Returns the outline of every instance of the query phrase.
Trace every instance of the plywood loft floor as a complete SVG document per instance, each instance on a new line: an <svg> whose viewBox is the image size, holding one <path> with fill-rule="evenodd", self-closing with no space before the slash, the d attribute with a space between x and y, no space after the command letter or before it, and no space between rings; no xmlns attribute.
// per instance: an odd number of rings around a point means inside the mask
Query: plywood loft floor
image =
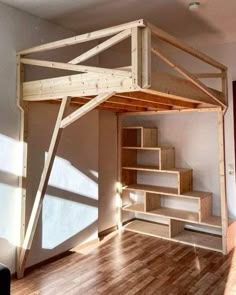
<svg viewBox="0 0 236 295"><path fill-rule="evenodd" d="M12 295L33 295L37 294L44 295L94 295L98 294L109 295L131 295L135 294L140 295L159 295L170 294L174 295L193 294L200 295L204 294L211 295L230 295L236 294L236 252L226 256L219 253L184 245L130 232L125 232L121 234L117 234L86 254L74 253L57 261L41 267L27 274L24 279L12 282Z"/></svg>

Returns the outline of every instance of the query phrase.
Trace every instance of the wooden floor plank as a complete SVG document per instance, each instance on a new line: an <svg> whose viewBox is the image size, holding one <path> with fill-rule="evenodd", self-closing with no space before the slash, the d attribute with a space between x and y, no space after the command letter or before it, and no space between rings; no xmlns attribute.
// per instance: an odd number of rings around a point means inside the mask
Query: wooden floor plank
<svg viewBox="0 0 236 295"><path fill-rule="evenodd" d="M75 252L61 259L40 267L26 274L25 279L12 281L12 295L81 295L146 295L158 295L169 294L176 295L193 294L198 295L202 294L227 295L235 294L236 288L236 252L226 256L219 253L167 241L160 239L125 231L124 233L118 233L111 238L106 240L97 247L88 251L83 254Z"/></svg>

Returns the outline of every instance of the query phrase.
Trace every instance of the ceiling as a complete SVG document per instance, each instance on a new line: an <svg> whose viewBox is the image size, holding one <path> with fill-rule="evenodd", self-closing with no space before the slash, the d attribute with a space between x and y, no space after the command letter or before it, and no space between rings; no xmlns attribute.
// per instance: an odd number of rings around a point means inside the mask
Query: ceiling
<svg viewBox="0 0 236 295"><path fill-rule="evenodd" d="M6 0L0 0L4 3L45 19L79 33L91 31L141 18L145 19L165 30L183 39L196 41L200 36L203 42L212 43L223 43L236 41L236 0L199 0L201 4L198 11L188 11L188 5L190 0L98 0Z"/></svg>

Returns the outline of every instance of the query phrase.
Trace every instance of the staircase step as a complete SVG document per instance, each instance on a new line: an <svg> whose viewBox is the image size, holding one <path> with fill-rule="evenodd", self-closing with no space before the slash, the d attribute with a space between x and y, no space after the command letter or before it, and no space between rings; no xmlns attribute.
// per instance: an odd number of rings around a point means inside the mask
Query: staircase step
<svg viewBox="0 0 236 295"><path fill-rule="evenodd" d="M209 197L211 196L211 192L193 191L186 192L182 194L178 194L178 192L177 188L173 188L157 186L148 185L138 184L131 184L122 188L125 190L132 190L154 193L158 194L167 195L173 196L186 198L199 199Z"/></svg>

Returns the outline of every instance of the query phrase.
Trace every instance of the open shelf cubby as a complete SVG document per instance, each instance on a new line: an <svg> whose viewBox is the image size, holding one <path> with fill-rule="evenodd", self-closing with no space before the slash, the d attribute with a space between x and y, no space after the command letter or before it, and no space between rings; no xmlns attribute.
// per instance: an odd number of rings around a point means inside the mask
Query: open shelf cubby
<svg viewBox="0 0 236 295"><path fill-rule="evenodd" d="M206 249L214 250L215 251L222 252L222 238L220 235L216 235L200 232L189 230L184 228L184 223L179 221L173 220L169 220L169 224L163 224L157 223L136 219L124 225L125 230L126 230L155 237L173 241Z"/></svg>

